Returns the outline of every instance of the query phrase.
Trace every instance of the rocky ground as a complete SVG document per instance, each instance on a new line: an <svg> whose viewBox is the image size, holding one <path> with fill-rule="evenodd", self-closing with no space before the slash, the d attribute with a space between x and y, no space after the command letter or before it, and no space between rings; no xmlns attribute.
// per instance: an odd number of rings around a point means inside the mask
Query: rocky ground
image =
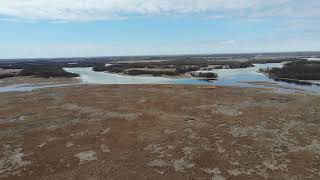
<svg viewBox="0 0 320 180"><path fill-rule="evenodd" d="M0 179L106 179L210 179L215 180L238 179L320 179L320 97L305 95L283 95L263 92L267 90L236 88L228 88L209 86L152 85L77 85L64 87L37 90L32 92L14 93L0 93Z"/></svg>

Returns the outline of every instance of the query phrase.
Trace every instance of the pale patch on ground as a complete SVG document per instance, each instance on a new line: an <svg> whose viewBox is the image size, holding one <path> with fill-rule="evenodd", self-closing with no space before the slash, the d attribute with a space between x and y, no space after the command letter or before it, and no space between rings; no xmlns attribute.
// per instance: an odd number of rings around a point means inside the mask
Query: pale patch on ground
<svg viewBox="0 0 320 180"><path fill-rule="evenodd" d="M185 147L184 146L183 151L186 156L188 156L192 155L192 151L198 148L194 147Z"/></svg>
<svg viewBox="0 0 320 180"><path fill-rule="evenodd" d="M124 119L130 121L137 119L141 114L139 113L131 113L125 112L127 113L115 112L109 112L105 110L91 107L85 107L74 104L67 103L62 106L63 109L71 111L76 111L81 114L87 114L92 116L95 117L99 115L100 116L104 116L110 118L119 118Z"/></svg>
<svg viewBox="0 0 320 180"><path fill-rule="evenodd" d="M191 162L193 153L192 151L196 149L198 149L194 147L185 147L182 149L185 156L186 157L177 160L173 160L169 162L167 162L161 159L157 159L152 161L148 163L147 162L148 166L156 167L171 166L176 170L174 171L181 171L181 172L187 169L189 169L195 166L195 164ZM144 148L144 150L149 151L154 154L159 154L158 158L159 157L162 158L170 156L170 154L168 154L167 155L166 150L173 150L174 148L175 147L170 145L166 147L161 147L161 145L157 144L151 144Z"/></svg>
<svg viewBox="0 0 320 180"><path fill-rule="evenodd" d="M232 169L234 170L227 170L227 171L230 175L237 176L241 175L243 173L237 169Z"/></svg>
<svg viewBox="0 0 320 180"><path fill-rule="evenodd" d="M80 138L84 136L84 137L87 136L93 136L102 135L100 134L102 130L98 130L98 128L96 129L89 129L91 130L87 129L79 132L74 132L70 134L70 136L76 138Z"/></svg>
<svg viewBox="0 0 320 180"><path fill-rule="evenodd" d="M232 105L214 104L209 104L205 105L202 105L195 107L202 110L211 110L211 113L214 114L222 115L233 116L238 116L242 114L241 110L240 112L241 106L243 109L246 105L244 104L240 105L234 104L236 105Z"/></svg>
<svg viewBox="0 0 320 180"><path fill-rule="evenodd" d="M148 163L148 166L155 167L161 167L168 166L171 165L166 162L166 161L159 159L155 159L157 160L154 160Z"/></svg>
<svg viewBox="0 0 320 180"><path fill-rule="evenodd" d="M46 141L51 142L56 140L60 140L64 138L59 138L53 137L51 138L50 138Z"/></svg>
<svg viewBox="0 0 320 180"><path fill-rule="evenodd" d="M287 171L287 164L280 164L275 160L267 160L269 161L265 161L261 163L268 169L272 171L280 170L283 171Z"/></svg>
<svg viewBox="0 0 320 180"><path fill-rule="evenodd" d="M312 140L311 144L306 146L306 149L312 150L313 151L320 155L320 141L315 139L313 140Z"/></svg>
<svg viewBox="0 0 320 180"><path fill-rule="evenodd" d="M40 148L44 147L47 143L48 142L43 142L45 143L41 143L40 145L37 146Z"/></svg>
<svg viewBox="0 0 320 180"><path fill-rule="evenodd" d="M183 171L187 169L189 169L195 166L196 165L192 163L188 160L186 160L183 158L176 160L173 161L173 166L175 170L175 171L179 172Z"/></svg>
<svg viewBox="0 0 320 180"><path fill-rule="evenodd" d="M107 133L111 130L111 128L107 128L105 129L99 134L103 135Z"/></svg>
<svg viewBox="0 0 320 180"><path fill-rule="evenodd" d="M266 173L266 169L263 165L259 165L257 166L253 169L248 169L246 170L243 168L228 170L227 169L228 174L232 175L233 176L245 175L249 176L254 173L258 174L263 177L266 178L268 177L268 174Z"/></svg>
<svg viewBox="0 0 320 180"><path fill-rule="evenodd" d="M11 122L15 122L24 121L27 119L27 116L23 115L24 116L20 116L16 118L10 120Z"/></svg>
<svg viewBox="0 0 320 180"><path fill-rule="evenodd" d="M230 134L234 137L240 138L242 137L246 137L248 136L250 131L254 131L255 133L256 129L255 128L247 127L244 128L236 126L235 127L231 127L230 132Z"/></svg>
<svg viewBox="0 0 320 180"><path fill-rule="evenodd" d="M139 100L138 103L146 103L147 101L147 99L143 98Z"/></svg>
<svg viewBox="0 0 320 180"><path fill-rule="evenodd" d="M191 161L192 160L195 153L193 152L197 149L199 148L196 147L185 147L182 149L185 156L185 159L187 159Z"/></svg>
<svg viewBox="0 0 320 180"><path fill-rule="evenodd" d="M49 143L54 141L57 140L63 139L64 138L60 138L52 137L54 138L49 138L44 142L37 146L40 148L41 148L48 144Z"/></svg>
<svg viewBox="0 0 320 180"><path fill-rule="evenodd" d="M208 168L203 169L205 168L200 169L203 170L205 173L210 174L221 174L221 170L220 172L219 168L210 169Z"/></svg>
<svg viewBox="0 0 320 180"><path fill-rule="evenodd" d="M57 125L52 125L45 128L48 130L53 131L54 131L58 129L60 127Z"/></svg>
<svg viewBox="0 0 320 180"><path fill-rule="evenodd" d="M176 130L165 129L163 132L165 134L173 134L177 132Z"/></svg>
<svg viewBox="0 0 320 180"><path fill-rule="evenodd" d="M15 175L19 175L20 173L20 169L31 164L31 161L25 160L26 155L22 152L23 149L19 147L18 148L14 148L9 145L4 145L4 150L5 151L1 152L2 156L0 160L0 177L2 176Z"/></svg>
<svg viewBox="0 0 320 180"><path fill-rule="evenodd" d="M72 104L69 103L65 104L62 106L63 109L73 111L80 111L80 113L85 113L83 114L89 113L93 113L98 112L98 110L94 108L88 107L83 107L76 104Z"/></svg>
<svg viewBox="0 0 320 180"><path fill-rule="evenodd" d="M222 176L221 173L220 169L216 167L217 168L211 169L208 168L204 169L202 168L201 170L210 175L214 175L209 179L212 180L225 180L225 177Z"/></svg>
<svg viewBox="0 0 320 180"><path fill-rule="evenodd" d="M213 114L225 115L229 116L233 116L235 117L241 115L242 113L238 108L234 106L220 105L216 105L214 109L212 111Z"/></svg>
<svg viewBox="0 0 320 180"><path fill-rule="evenodd" d="M215 104L204 104L206 105L202 105L196 106L197 109L206 110L211 110L215 108L216 108L217 105ZM182 107L186 110L192 110L193 107Z"/></svg>
<svg viewBox="0 0 320 180"><path fill-rule="evenodd" d="M158 154L164 153L161 151L165 148L160 146L162 145L158 144L150 144L144 148L144 150L149 151L151 151L153 153L160 153Z"/></svg>
<svg viewBox="0 0 320 180"><path fill-rule="evenodd" d="M226 178L218 174L215 174L214 176L209 179L211 180L226 180Z"/></svg>
<svg viewBox="0 0 320 180"><path fill-rule="evenodd" d="M188 138L193 139L199 139L200 137L199 138L195 132L192 132L194 131L190 128L186 128L185 130L184 128L184 132L189 134L188 137Z"/></svg>
<svg viewBox="0 0 320 180"><path fill-rule="evenodd" d="M72 142L67 142L66 145L67 148L74 146L74 143Z"/></svg>
<svg viewBox="0 0 320 180"><path fill-rule="evenodd" d="M215 144L217 147L217 151L222 154L223 153L226 151L222 146L223 145L218 144L220 143L215 143Z"/></svg>
<svg viewBox="0 0 320 180"><path fill-rule="evenodd" d="M108 146L104 144L103 144L99 146L101 147L99 148L103 151L101 152L107 153L111 152Z"/></svg>
<svg viewBox="0 0 320 180"><path fill-rule="evenodd" d="M109 112L107 115L112 118L120 118L124 119L128 121L132 121L137 119L141 114L142 113L123 113L113 112Z"/></svg>
<svg viewBox="0 0 320 180"><path fill-rule="evenodd" d="M237 161L230 161L229 163L235 166L240 166L240 163Z"/></svg>
<svg viewBox="0 0 320 180"><path fill-rule="evenodd" d="M71 136L72 137L77 137L86 135L90 135L91 134L88 129L87 130L75 133L71 133L70 137Z"/></svg>
<svg viewBox="0 0 320 180"><path fill-rule="evenodd" d="M74 155L74 157L78 157L80 161L79 165L80 163L80 165L86 163L90 161L97 160L96 153L95 151L89 150L91 151L86 151L78 153L79 154Z"/></svg>
<svg viewBox="0 0 320 180"><path fill-rule="evenodd" d="M318 140L312 140L311 144L309 144L304 146L300 146L293 144L291 144L287 143L288 147L290 147L290 150L288 151L292 152L309 151L311 151L315 153L316 154L320 155L320 144Z"/></svg>

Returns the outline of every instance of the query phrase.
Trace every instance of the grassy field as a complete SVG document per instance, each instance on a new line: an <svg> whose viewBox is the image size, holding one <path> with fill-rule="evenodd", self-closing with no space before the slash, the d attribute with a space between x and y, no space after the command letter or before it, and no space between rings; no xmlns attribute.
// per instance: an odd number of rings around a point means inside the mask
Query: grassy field
<svg viewBox="0 0 320 180"><path fill-rule="evenodd" d="M320 115L319 96L267 94L265 89L254 89L207 86L160 85L77 85L17 93L0 93L0 142L0 179L46 180L79 179L128 179L132 180L167 179L183 180L190 179L246 179L250 180L267 179L275 180L282 179L319 179L320 145L319 119Z"/></svg>

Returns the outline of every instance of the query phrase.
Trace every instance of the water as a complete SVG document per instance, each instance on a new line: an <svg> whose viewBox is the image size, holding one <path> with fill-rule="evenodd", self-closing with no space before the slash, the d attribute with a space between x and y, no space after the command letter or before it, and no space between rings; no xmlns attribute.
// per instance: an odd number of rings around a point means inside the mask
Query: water
<svg viewBox="0 0 320 180"><path fill-rule="evenodd" d="M187 84L208 85L231 86L247 87L266 88L271 88L275 91L281 93L292 93L296 92L307 91L310 93L315 93L320 94L320 86L316 85L309 85L286 82L281 81L277 81L269 77L264 74L259 72L259 69L263 69L277 67L281 68L285 63L268 63L266 64L253 64L256 66L254 67L239 69L219 69L211 71L218 74L218 80L212 81L210 82L202 80L191 78L167 78L161 77L131 76L107 73L103 72L95 72L90 68L64 68L66 71L74 73L79 74L81 79L82 83L91 84ZM44 83L40 84L23 84L1 87L0 88L0 92L30 91L43 88L65 86L71 84L53 84Z"/></svg>
<svg viewBox="0 0 320 180"><path fill-rule="evenodd" d="M272 68L277 67L281 68L286 62L282 63L277 63L257 64L253 67L240 69L219 69L211 71L218 74L218 80L209 82L207 81L190 78L174 78L152 77L131 76L114 74L102 72L96 72L92 71L92 68L65 68L66 71L79 74L81 79L84 83L103 84L187 84L210 85L230 86L251 87L256 87L260 88L271 87L279 92L284 92L307 91L311 92L320 93L320 86L314 85L304 85L279 81L273 79L258 71L261 69Z"/></svg>
<svg viewBox="0 0 320 180"><path fill-rule="evenodd" d="M256 64L255 67L240 69L225 69L213 70L213 72L217 73L219 77L217 81L212 82L202 81L197 79L189 78L165 78L161 77L131 76L115 74L103 72L96 72L91 69L93 68L64 68L67 72L75 73L80 75L80 79L85 83L98 84L211 84L213 83L217 85L236 85L244 81L269 81L270 79L263 74L258 72L260 68L281 67L283 66L283 63L274 63L270 64Z"/></svg>
<svg viewBox="0 0 320 180"><path fill-rule="evenodd" d="M174 79L159 77L150 77L132 76L128 76L115 74L100 72L96 72L91 69L93 68L64 68L66 71L78 74L80 75L80 79L85 83L94 84L163 84L174 83Z"/></svg>
<svg viewBox="0 0 320 180"><path fill-rule="evenodd" d="M307 58L309 62L310 61L320 61L320 58Z"/></svg>

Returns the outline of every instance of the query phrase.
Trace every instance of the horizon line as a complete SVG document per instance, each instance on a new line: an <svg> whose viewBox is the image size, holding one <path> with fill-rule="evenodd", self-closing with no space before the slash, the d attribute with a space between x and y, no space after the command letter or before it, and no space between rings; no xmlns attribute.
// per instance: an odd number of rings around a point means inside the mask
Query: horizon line
<svg viewBox="0 0 320 180"><path fill-rule="evenodd" d="M55 57L29 57L9 58L0 58L0 61L9 60L42 60L64 59L83 58L115 58L134 57L162 57L160 56L166 57L170 57L189 56L204 56L223 55L240 55L244 54L248 55L253 54L251 55L258 54L276 54L295 53L320 53L320 49L319 51L276 51L272 52L268 51L262 52L253 52L233 53L217 53L189 54L165 54L145 55L128 55L102 56L81 56L77 57L77 56Z"/></svg>

